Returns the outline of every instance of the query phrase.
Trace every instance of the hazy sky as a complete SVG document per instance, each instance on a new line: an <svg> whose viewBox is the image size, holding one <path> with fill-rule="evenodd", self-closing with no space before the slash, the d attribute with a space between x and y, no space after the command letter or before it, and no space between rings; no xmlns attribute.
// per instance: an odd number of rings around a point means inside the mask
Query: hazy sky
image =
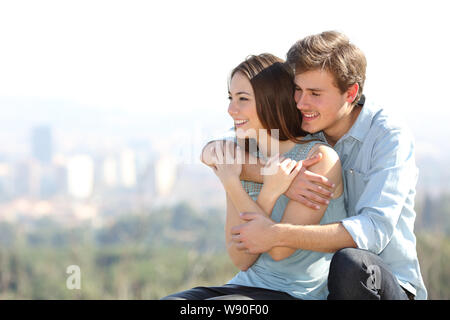
<svg viewBox="0 0 450 320"><path fill-rule="evenodd" d="M227 119L227 78L230 70L248 55L269 52L284 58L289 47L297 40L306 35L332 29L346 33L366 54L368 61L366 93L376 101L404 115L414 126L438 123L446 126L450 113L449 103L445 95L448 90L448 75L450 71L448 33L450 26L446 1L298 1L162 1L62 1L0 1L0 97L67 100L81 105L106 108L114 107L145 113L151 116L197 114L198 121ZM431 131L441 127L433 125Z"/></svg>

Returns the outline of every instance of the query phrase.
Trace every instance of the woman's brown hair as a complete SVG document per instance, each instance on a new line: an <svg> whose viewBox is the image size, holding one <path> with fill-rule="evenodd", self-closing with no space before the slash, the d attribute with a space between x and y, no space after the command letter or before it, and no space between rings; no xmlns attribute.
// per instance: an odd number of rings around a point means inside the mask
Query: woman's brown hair
<svg viewBox="0 0 450 320"><path fill-rule="evenodd" d="M297 143L305 143L297 137L302 137L308 134L301 129L302 119L300 111L297 109L294 97L294 92L295 88L293 70L283 60L271 54L266 53L264 54L250 56L243 62L233 69L231 73L230 80L236 73L240 72L248 78L252 86L255 96L256 107L258 118L265 129L267 129L269 134L271 129L278 129L279 133L278 140L283 141L290 140Z"/></svg>

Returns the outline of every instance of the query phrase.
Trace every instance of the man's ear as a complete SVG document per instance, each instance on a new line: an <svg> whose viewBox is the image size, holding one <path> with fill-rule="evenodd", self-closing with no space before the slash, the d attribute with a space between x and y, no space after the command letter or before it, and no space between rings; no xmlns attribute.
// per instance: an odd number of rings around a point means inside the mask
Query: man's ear
<svg viewBox="0 0 450 320"><path fill-rule="evenodd" d="M359 86L358 83L355 83L348 88L347 93L347 102L351 104L354 103L355 100L359 90Z"/></svg>

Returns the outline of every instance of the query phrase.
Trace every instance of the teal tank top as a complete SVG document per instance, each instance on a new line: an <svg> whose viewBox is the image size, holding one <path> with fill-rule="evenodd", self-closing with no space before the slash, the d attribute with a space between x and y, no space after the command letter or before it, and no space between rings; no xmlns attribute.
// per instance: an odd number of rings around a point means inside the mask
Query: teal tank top
<svg viewBox="0 0 450 320"><path fill-rule="evenodd" d="M280 261L274 261L268 253L261 254L257 260L248 270L240 272L232 279L227 283L232 284L254 287L265 288L285 292L294 297L307 300L322 300L326 299L328 294L327 281L332 253L326 253L303 250L297 250L289 257ZM346 213L344 205L344 197L343 194L338 198L331 200L319 224L326 224L339 221L346 217ZM308 141L307 143L301 144L297 144L289 151L282 155L295 160L304 160L311 149L317 143L325 144L321 141ZM272 220L280 222L289 199L283 195L277 201L271 215ZM256 201L263 184L248 181L242 181L243 187L253 200ZM309 135L303 139L306 140L311 137ZM261 154L257 153L260 158Z"/></svg>

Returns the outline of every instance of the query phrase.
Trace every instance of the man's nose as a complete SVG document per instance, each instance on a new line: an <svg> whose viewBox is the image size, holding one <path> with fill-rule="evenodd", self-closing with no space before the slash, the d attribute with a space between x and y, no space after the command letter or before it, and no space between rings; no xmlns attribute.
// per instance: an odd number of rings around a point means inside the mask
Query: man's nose
<svg viewBox="0 0 450 320"><path fill-rule="evenodd" d="M306 102L305 95L301 94L297 97L297 109L302 110L305 106Z"/></svg>

